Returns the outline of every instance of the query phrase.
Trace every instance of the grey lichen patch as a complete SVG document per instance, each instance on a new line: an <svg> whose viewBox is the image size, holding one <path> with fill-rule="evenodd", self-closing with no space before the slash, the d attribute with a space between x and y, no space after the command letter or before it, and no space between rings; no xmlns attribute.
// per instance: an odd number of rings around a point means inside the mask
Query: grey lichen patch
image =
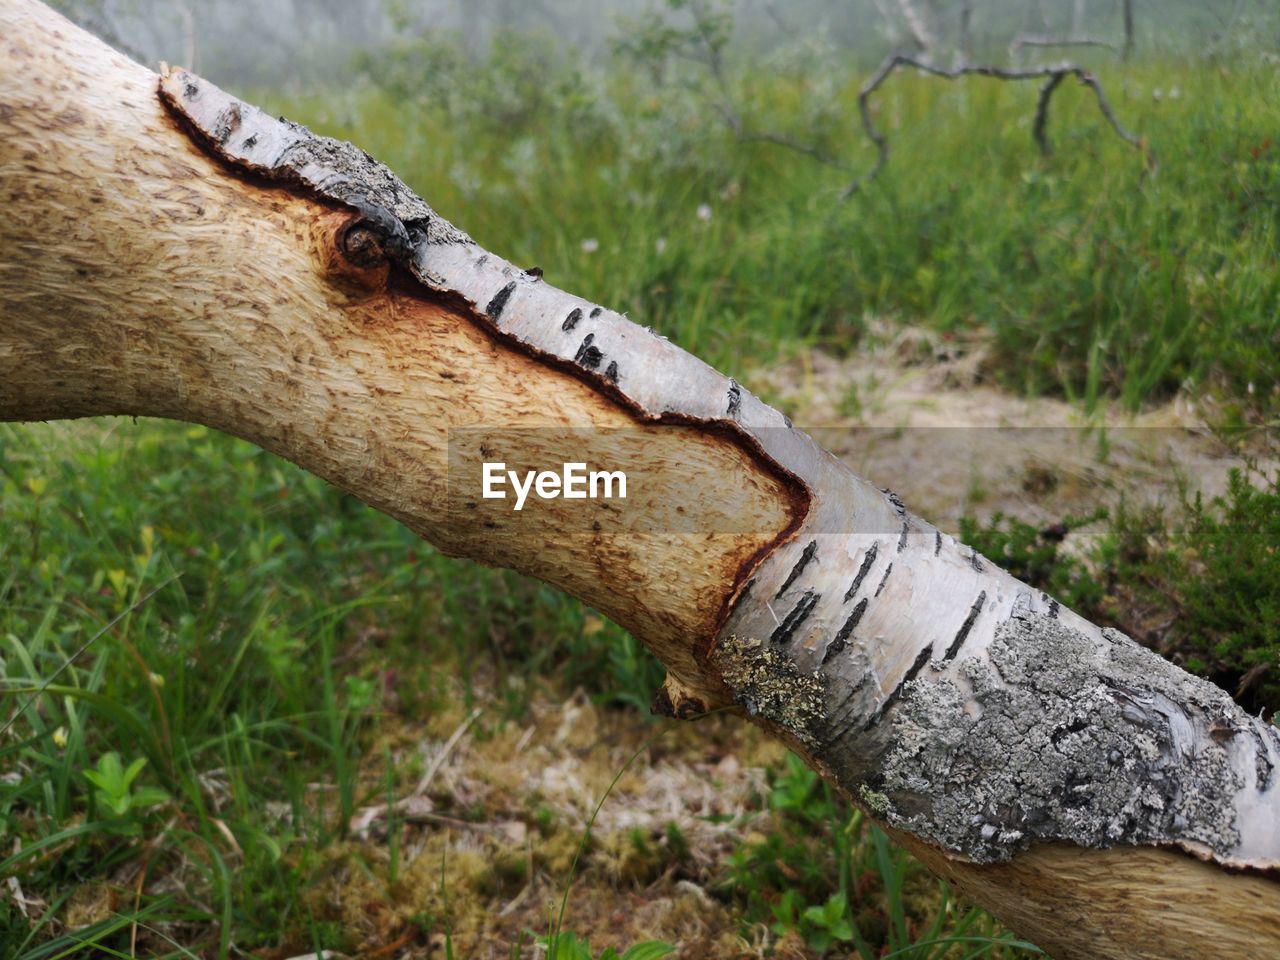
<svg viewBox="0 0 1280 960"><path fill-rule="evenodd" d="M824 718L823 687L818 675L800 672L790 659L773 649L764 640L729 636L718 641L712 656L712 662L740 705L750 714L770 721L788 732L807 745L817 745Z"/></svg>
<svg viewBox="0 0 1280 960"><path fill-rule="evenodd" d="M1239 841L1234 797L1243 784L1226 749L1208 730L1241 712L1221 690L1183 673L1118 633L1092 638L1049 616L1026 613L1003 622L986 657L975 657L961 664L960 673L973 692L967 696L953 680L925 678L908 685L893 716L889 749L873 786L886 801L889 822L980 862L1001 861L1038 839L1066 840L1085 846L1179 843L1202 846L1226 856Z"/></svg>

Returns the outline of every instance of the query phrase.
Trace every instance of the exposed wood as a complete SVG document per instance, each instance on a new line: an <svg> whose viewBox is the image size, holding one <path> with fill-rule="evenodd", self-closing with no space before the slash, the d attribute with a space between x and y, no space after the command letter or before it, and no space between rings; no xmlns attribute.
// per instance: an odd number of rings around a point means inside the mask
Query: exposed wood
<svg viewBox="0 0 1280 960"><path fill-rule="evenodd" d="M657 706L679 717L729 703L784 739L937 871L1059 957L1158 957L1280 953L1280 735L1211 686L1033 592L855 475L738 384L618 314L567 294L479 247L358 150L273 119L181 70L158 79L30 0L0 0L0 245L0 419L136 414L194 420L247 438L346 488L450 552L530 572L596 606L650 645L672 671ZM641 481L623 510L551 500L519 516L475 499L478 457L532 465L593 458L624 463Z"/></svg>
<svg viewBox="0 0 1280 960"><path fill-rule="evenodd" d="M5 15L30 14L23 24L7 30L0 119L0 194L12 215L0 229L6 255L0 262L0 419L38 420L109 413L162 416L199 422L244 437L311 470L396 517L446 551L532 572L596 606L660 648L678 668L688 657L687 637L715 634L726 584L799 513L780 471L758 470L758 453L723 432L654 426L563 367L538 362L511 342L501 343L466 307L389 280L389 266L354 268L338 250L339 236L357 217L350 209L235 178L190 140L157 100L157 77L30 4L7 4ZM618 515L602 512L599 535L586 537L580 511L529 510L517 517L490 500L481 520L458 524L452 514L474 498L448 500L450 430L508 424L500 453L515 465L582 459L592 438L638 473L651 477L646 535L623 536ZM733 494L725 499L692 497L691 491L718 487ZM752 517L752 530L733 532L741 516ZM701 673L688 664L690 686ZM657 467L678 462L679 473Z"/></svg>
<svg viewBox="0 0 1280 960"><path fill-rule="evenodd" d="M1040 846L1003 864L977 869L940 856L936 850L899 837L914 855L977 902L990 905L993 912L1016 930L1035 931L1031 938L1057 960L1116 958L1139 960L1205 960L1209 958L1260 958L1274 956L1280 940L1280 911L1274 879L1230 873L1164 849L1130 848L1091 850L1060 844Z"/></svg>

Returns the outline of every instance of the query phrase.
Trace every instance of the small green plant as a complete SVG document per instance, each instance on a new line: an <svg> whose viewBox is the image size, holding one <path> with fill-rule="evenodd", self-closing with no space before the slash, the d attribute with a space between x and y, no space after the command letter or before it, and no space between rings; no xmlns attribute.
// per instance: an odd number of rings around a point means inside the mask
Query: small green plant
<svg viewBox="0 0 1280 960"><path fill-rule="evenodd" d="M155 787L143 786L134 787L134 782L147 763L146 757L138 757L125 768L118 753L112 751L99 758L96 769L83 769L83 776L96 788L93 795L96 804L106 809L116 820L123 820L148 808L167 802L171 797L163 790ZM139 826L136 819L123 826L130 832L138 832Z"/></svg>
<svg viewBox="0 0 1280 960"><path fill-rule="evenodd" d="M844 894L838 891L830 896L824 904L807 906L796 917L794 900L786 895L773 910L779 921L773 925L774 933L783 934L790 928L797 928L808 945L820 953L825 953L829 948L854 941L854 933L849 913L849 902Z"/></svg>
<svg viewBox="0 0 1280 960"><path fill-rule="evenodd" d="M1106 591L1085 560L1062 549L1063 539L1072 531L1105 519L1108 514L1104 508L1082 517L1067 516L1061 522L1047 526L1037 526L998 512L985 524L967 516L960 519L960 539L1027 584L1047 593L1069 607L1087 616L1098 609Z"/></svg>
<svg viewBox="0 0 1280 960"><path fill-rule="evenodd" d="M538 944L546 949L546 960L659 960L674 953L674 946L658 941L647 941L636 944L619 954L614 948L607 948L597 956L591 949L588 941L569 931L564 931L537 938Z"/></svg>
<svg viewBox="0 0 1280 960"><path fill-rule="evenodd" d="M802 930L809 945L820 952L824 952L833 946L853 941L854 934L849 915L849 906L847 898L838 892L832 895L822 906L811 906L804 911L801 918L803 923Z"/></svg>
<svg viewBox="0 0 1280 960"><path fill-rule="evenodd" d="M720 891L740 901L745 925L765 923L777 937L793 932L821 956L848 956L851 944L860 960L871 960L883 956L904 956L919 960L942 960L959 944L969 944L968 958L1041 955L1033 945L1013 940L979 909L955 903L946 884L933 880L862 813L840 800L800 759L791 754L773 774L767 805L774 823L761 839L743 844L730 858L727 878Z"/></svg>

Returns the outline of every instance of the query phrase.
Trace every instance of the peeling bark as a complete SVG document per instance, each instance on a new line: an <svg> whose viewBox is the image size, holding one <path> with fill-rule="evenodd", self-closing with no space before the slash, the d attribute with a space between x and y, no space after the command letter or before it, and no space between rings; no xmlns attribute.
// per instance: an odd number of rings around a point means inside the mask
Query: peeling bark
<svg viewBox="0 0 1280 960"><path fill-rule="evenodd" d="M0 1L0 196L10 214L0 226L0 419L28 419L122 413L192 419L249 438L351 491L449 552L530 572L600 608L656 651L671 671L654 709L681 717L729 704L787 741L930 866L1060 957L1262 955L1280 950L1280 737L1213 687L1026 587L849 470L748 391L654 333L483 250L360 150L268 116L185 71L152 76L30 0ZM651 493L584 526L575 506L512 519L450 495L450 458L506 444L512 458L578 460L583 428L591 428L654 483Z"/></svg>

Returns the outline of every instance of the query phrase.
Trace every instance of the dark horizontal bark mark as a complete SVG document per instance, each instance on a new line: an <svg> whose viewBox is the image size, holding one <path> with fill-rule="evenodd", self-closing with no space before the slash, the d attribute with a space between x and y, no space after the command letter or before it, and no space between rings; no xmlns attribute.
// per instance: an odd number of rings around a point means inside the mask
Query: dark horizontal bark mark
<svg viewBox="0 0 1280 960"><path fill-rule="evenodd" d="M516 287L516 281L511 281L494 295L486 307L484 313L493 321L498 321Z"/></svg>
<svg viewBox="0 0 1280 960"><path fill-rule="evenodd" d="M874 726L900 698L906 685L912 682L932 657L932 644L921 650L912 665L904 675L901 681L881 704L864 726L864 732Z"/></svg>
<svg viewBox="0 0 1280 960"><path fill-rule="evenodd" d="M602 361L604 356L603 352L593 345L594 334L587 334L578 349L574 358L576 362L589 369L597 369Z"/></svg>
<svg viewBox="0 0 1280 960"><path fill-rule="evenodd" d="M823 665L827 664L831 659L847 648L848 641L866 611L869 602L868 598L863 598L855 607L851 614L840 629L825 653L822 661Z"/></svg>
<svg viewBox="0 0 1280 960"><path fill-rule="evenodd" d="M907 546L910 527L910 521L904 521L896 551L901 552Z"/></svg>
<svg viewBox="0 0 1280 960"><path fill-rule="evenodd" d="M868 549L859 570L844 597L844 601L848 602L857 592L875 560L878 552L878 545L874 543Z"/></svg>
<svg viewBox="0 0 1280 960"><path fill-rule="evenodd" d="M895 510L900 517L905 517L907 512L904 502L901 499L894 491L884 488L883 491L889 501L893 506Z"/></svg>
<svg viewBox="0 0 1280 960"><path fill-rule="evenodd" d="M736 380L731 379L728 391L727 415L733 417L737 415L739 411L741 403L741 387L737 384Z"/></svg>
<svg viewBox="0 0 1280 960"><path fill-rule="evenodd" d="M942 657L943 663L952 660L956 655L967 638L982 609L986 599L986 591L981 591L952 642Z"/></svg>
<svg viewBox="0 0 1280 960"><path fill-rule="evenodd" d="M872 597L878 597L883 590L893 568L893 563L891 562L887 566L881 579Z"/></svg>
<svg viewBox="0 0 1280 960"><path fill-rule="evenodd" d="M1042 591L1041 596L1042 601L1046 603L1049 617L1055 619L1058 617L1060 606L1058 601Z"/></svg>
<svg viewBox="0 0 1280 960"><path fill-rule="evenodd" d="M799 559L775 595L775 599L780 598L786 591L799 577L803 571L816 555L817 551L817 544L816 539L811 541L804 549Z"/></svg>
<svg viewBox="0 0 1280 960"><path fill-rule="evenodd" d="M569 332L575 328L582 318L582 309L575 307L568 315L562 324L562 331Z"/></svg>
<svg viewBox="0 0 1280 960"><path fill-rule="evenodd" d="M800 626L812 611L819 598L819 594L814 591L807 591L804 595L773 632L770 637L771 643L780 644L788 642Z"/></svg>

